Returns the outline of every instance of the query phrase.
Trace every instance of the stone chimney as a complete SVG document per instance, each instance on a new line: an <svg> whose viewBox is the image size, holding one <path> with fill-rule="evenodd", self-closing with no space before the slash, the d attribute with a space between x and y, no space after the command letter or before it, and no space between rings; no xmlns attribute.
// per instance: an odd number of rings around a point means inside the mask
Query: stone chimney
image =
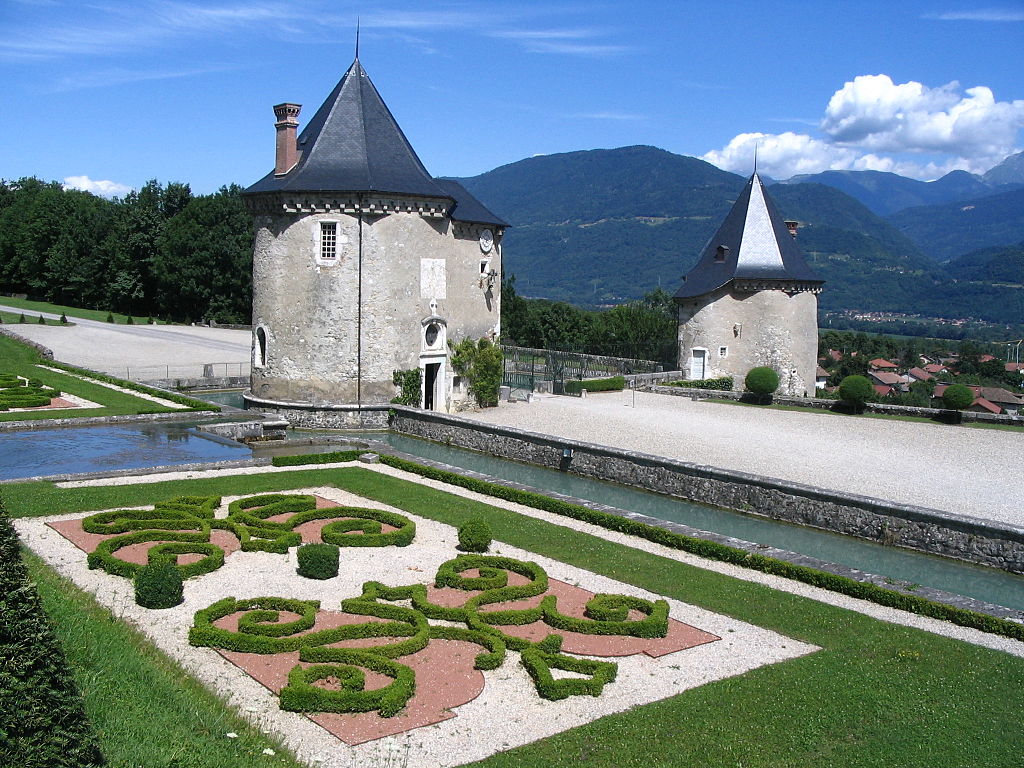
<svg viewBox="0 0 1024 768"><path fill-rule="evenodd" d="M283 175L289 172L296 164L299 158L296 141L297 119L302 105L290 103L283 103L274 106L276 135L276 152L275 175Z"/></svg>
<svg viewBox="0 0 1024 768"><path fill-rule="evenodd" d="M797 238L798 225L798 221L790 220L784 222L790 234L793 238Z"/></svg>

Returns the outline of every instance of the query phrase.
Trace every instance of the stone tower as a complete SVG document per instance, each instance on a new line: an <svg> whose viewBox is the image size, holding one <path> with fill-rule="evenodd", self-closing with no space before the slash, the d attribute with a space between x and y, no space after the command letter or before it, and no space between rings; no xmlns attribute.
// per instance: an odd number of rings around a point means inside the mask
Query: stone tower
<svg viewBox="0 0 1024 768"><path fill-rule="evenodd" d="M779 393L798 396L814 394L817 350L817 296L824 283L809 267L796 245L796 223L783 221L755 171L715 235L709 240L696 266L684 277L682 286L675 295L679 311L678 337L681 367L689 380L733 376L735 389L742 389L744 376L753 367L770 366L780 374Z"/></svg>
<svg viewBox="0 0 1024 768"><path fill-rule="evenodd" d="M245 191L245 200L256 221L253 266L253 359L251 389L245 396L252 408L281 414L297 426L367 426L384 423L388 402L398 393L392 381L394 370L422 369L422 402L425 408L448 411L467 393L450 368L447 341L499 335L501 239L505 224L454 181L433 178L425 169L357 58L308 124L297 136L299 104L275 105L276 163L273 171Z"/></svg>

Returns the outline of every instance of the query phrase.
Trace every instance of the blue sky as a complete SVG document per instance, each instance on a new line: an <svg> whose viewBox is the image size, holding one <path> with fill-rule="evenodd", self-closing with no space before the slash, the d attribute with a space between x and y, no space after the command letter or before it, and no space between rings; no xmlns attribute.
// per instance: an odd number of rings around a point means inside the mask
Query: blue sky
<svg viewBox="0 0 1024 768"><path fill-rule="evenodd" d="M273 167L273 103L299 101L308 120L352 61L356 16L361 16L361 61L429 170L435 175L469 176L536 154L646 144L707 159L725 169L749 173L755 143L760 143L759 169L776 178L834 168L890 170L928 180L956 167L980 173L1021 147L1024 116L1024 2L975 0L766 2L705 0L635 0L630 3L563 0L501 0L368 3L345 0L1 0L0 5L0 86L5 110L0 126L0 179L34 175L109 194L120 194L151 179L188 182L198 194L228 183L251 184Z"/></svg>

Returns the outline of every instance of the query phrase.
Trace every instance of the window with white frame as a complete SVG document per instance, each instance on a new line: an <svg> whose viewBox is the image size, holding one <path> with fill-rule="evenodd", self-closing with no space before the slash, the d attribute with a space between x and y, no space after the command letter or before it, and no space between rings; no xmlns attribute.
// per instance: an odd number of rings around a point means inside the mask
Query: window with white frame
<svg viewBox="0 0 1024 768"><path fill-rule="evenodd" d="M728 346L720 346L718 350L718 354L720 358L724 358L728 356Z"/></svg>

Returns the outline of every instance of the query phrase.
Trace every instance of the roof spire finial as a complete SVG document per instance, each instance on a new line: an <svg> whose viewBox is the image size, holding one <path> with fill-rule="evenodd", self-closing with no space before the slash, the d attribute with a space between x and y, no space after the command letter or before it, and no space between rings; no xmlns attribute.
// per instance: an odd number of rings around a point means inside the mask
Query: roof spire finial
<svg viewBox="0 0 1024 768"><path fill-rule="evenodd" d="M360 35L360 19L361 18L357 17L357 26L355 40L355 58L358 62L359 57Z"/></svg>
<svg viewBox="0 0 1024 768"><path fill-rule="evenodd" d="M753 175L757 175L757 162L760 139L756 139L754 149Z"/></svg>

